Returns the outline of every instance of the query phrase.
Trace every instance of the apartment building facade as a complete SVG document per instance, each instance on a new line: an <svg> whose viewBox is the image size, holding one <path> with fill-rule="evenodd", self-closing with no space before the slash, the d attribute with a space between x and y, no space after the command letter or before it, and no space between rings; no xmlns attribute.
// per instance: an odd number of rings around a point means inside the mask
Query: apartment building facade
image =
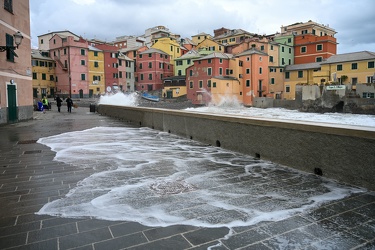
<svg viewBox="0 0 375 250"><path fill-rule="evenodd" d="M42 51L33 49L31 54L32 66L32 80L33 94L33 98L39 100L45 97L49 98L55 96L56 86L56 71L55 73L56 64L54 60L49 56L49 51Z"/></svg>
<svg viewBox="0 0 375 250"><path fill-rule="evenodd" d="M24 120L32 119L34 106L32 92L31 40L30 35L30 14L29 1L2 1L3 5L0 9L0 97L0 124L13 123Z"/></svg>

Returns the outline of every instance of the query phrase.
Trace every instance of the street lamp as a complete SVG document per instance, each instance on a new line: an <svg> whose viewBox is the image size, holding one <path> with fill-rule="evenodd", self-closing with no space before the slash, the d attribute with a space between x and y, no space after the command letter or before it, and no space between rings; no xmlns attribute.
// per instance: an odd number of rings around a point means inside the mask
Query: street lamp
<svg viewBox="0 0 375 250"><path fill-rule="evenodd" d="M14 39L14 42L16 46L13 46L13 43L12 45L0 46L0 52L9 51L12 53L14 53L14 55L18 57L14 50L16 50L22 42L23 38L23 36L20 31L18 31L13 35Z"/></svg>

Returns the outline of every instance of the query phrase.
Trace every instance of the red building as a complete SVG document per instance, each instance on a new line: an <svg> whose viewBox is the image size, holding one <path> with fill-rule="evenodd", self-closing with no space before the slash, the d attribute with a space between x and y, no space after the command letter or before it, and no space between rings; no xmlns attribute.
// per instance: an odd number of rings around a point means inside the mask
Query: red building
<svg viewBox="0 0 375 250"><path fill-rule="evenodd" d="M173 76L173 64L170 63L170 56L164 52L157 49L152 48L139 53L138 52L136 64L137 83L136 87L138 91L148 91L159 90L163 88L163 78L169 77Z"/></svg>
<svg viewBox="0 0 375 250"><path fill-rule="evenodd" d="M317 62L321 62L326 59L337 53L337 45L336 38L328 35L324 36L317 36L313 34L305 34L301 35L294 36L294 64L300 64Z"/></svg>
<svg viewBox="0 0 375 250"><path fill-rule="evenodd" d="M103 51L104 55L104 63L105 83L105 87L108 92L110 86L111 90L113 90L120 89L119 82L119 69L118 71L119 64L119 60L118 58L119 54L118 47L111 45L103 43L91 43L91 45L92 45L99 49Z"/></svg>
<svg viewBox="0 0 375 250"><path fill-rule="evenodd" d="M211 100L211 79L216 76L229 76L233 75L233 70L230 69L230 60L232 57L232 55L223 53L217 53L215 52L194 61L194 65L191 66L186 69L187 97L194 104L208 104Z"/></svg>

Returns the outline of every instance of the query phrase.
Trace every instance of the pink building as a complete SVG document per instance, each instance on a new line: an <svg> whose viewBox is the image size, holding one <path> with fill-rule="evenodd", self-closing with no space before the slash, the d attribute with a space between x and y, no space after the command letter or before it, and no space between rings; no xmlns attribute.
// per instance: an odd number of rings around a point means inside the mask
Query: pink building
<svg viewBox="0 0 375 250"><path fill-rule="evenodd" d="M194 104L200 105L207 104L211 101L211 78L219 76L225 76L232 75L233 69L232 72L229 65L232 55L223 53L217 53L215 52L194 61L194 65L191 66L186 69L187 97Z"/></svg>
<svg viewBox="0 0 375 250"><path fill-rule="evenodd" d="M69 96L76 98L81 98L88 97L89 93L88 86L88 42L81 38L77 39L72 36L64 36L56 34L49 40L50 55L56 62L56 93L64 97Z"/></svg>
<svg viewBox="0 0 375 250"><path fill-rule="evenodd" d="M173 76L173 66L170 62L170 56L164 52L157 49L152 48L139 53L138 54L136 64L137 81L137 85L136 87L138 91L148 91L159 90L163 88L163 78L169 77Z"/></svg>
<svg viewBox="0 0 375 250"><path fill-rule="evenodd" d="M269 81L268 77L269 65L269 61L268 54L265 53L256 49L252 48L241 53L235 56L240 59L239 72L241 74L241 78L243 89L243 105L252 105L255 97L269 97Z"/></svg>

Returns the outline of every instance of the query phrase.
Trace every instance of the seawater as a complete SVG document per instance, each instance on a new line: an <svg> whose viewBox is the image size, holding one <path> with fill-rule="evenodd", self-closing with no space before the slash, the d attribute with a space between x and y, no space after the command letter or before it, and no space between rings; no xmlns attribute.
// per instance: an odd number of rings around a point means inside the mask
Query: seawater
<svg viewBox="0 0 375 250"><path fill-rule="evenodd" d="M88 130L67 133L39 139L38 143L44 144L56 152L55 160L76 166L79 169L90 169L94 173L79 182L65 197L45 204L37 214L76 218L91 216L100 219L118 221L135 221L152 227L182 224L207 227L230 227L252 225L262 221L278 221L319 206L327 202L341 199L352 194L365 191L358 188L348 187L327 179L319 177L245 155L204 144L167 133L145 128L121 127L96 127Z"/></svg>

